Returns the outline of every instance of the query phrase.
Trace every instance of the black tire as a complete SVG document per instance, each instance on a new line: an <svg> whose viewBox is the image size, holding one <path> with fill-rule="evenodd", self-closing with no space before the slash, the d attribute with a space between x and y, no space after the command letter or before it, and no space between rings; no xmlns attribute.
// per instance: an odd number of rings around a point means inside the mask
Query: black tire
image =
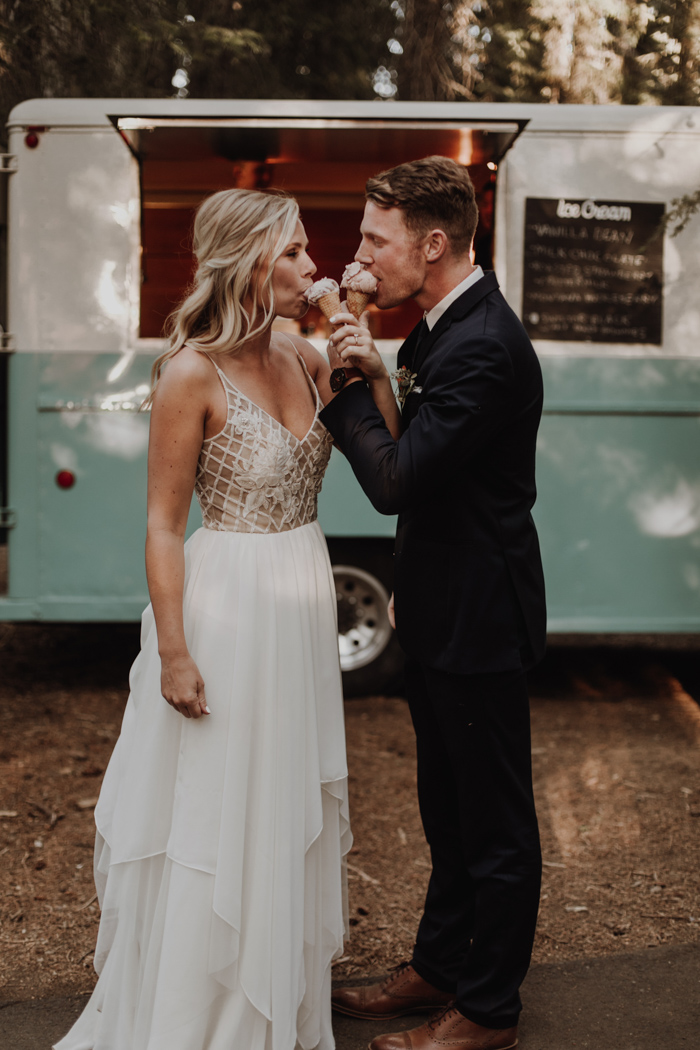
<svg viewBox="0 0 700 1050"><path fill-rule="evenodd" d="M344 694L348 697L401 692L404 658L388 619L386 608L392 586L392 542L388 540L330 540L329 544L338 599L338 631Z"/></svg>

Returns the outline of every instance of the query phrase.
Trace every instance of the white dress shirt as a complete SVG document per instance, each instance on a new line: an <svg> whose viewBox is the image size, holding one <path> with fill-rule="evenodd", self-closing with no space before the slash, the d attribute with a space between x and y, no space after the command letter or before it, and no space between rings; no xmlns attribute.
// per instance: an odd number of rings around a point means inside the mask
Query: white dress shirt
<svg viewBox="0 0 700 1050"><path fill-rule="evenodd" d="M423 314L427 325L430 331L442 315L456 299L460 296L470 287L483 277L484 273L483 269L477 265L471 273L445 296L441 301L428 312Z"/></svg>

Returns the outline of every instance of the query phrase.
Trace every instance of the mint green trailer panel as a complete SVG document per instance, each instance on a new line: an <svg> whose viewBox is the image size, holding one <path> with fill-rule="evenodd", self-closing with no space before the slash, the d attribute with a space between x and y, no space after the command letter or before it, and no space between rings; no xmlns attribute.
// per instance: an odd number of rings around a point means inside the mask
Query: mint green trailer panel
<svg viewBox="0 0 700 1050"><path fill-rule="evenodd" d="M547 578L550 632L686 632L700 630L700 360L544 358L546 401L539 441L537 518ZM136 410L153 358L135 353L126 362L118 354L14 354L10 362L10 494L17 525L10 532L10 593L0 600L0 619L129 620L138 618L147 601L144 561L148 416ZM395 520L374 513L341 454L334 452L320 499L320 519L327 536L392 536ZM59 489L55 475L64 468L76 474L73 488ZM201 523L196 502L190 516L190 532ZM108 377L121 369L117 381Z"/></svg>
<svg viewBox="0 0 700 1050"><path fill-rule="evenodd" d="M615 360L559 358L543 360L546 390L545 411L538 442L538 501L534 510L541 540L548 591L549 632L680 633L698 631L700 620L700 362L688 360Z"/></svg>
<svg viewBox="0 0 700 1050"><path fill-rule="evenodd" d="M126 367L120 354L53 354L16 354L10 359L10 501L16 526L9 531L9 588L7 597L0 597L0 619L96 620L129 620L138 618L148 601L144 564L146 521L146 477L149 415L136 409L148 387L152 356L131 354ZM364 497L344 458L335 451L324 484L320 505L320 520L328 536L393 536L395 519L378 516ZM55 478L62 469L71 471L77 480L70 489L60 489ZM202 524L198 506L194 499L188 522L188 535ZM119 369L118 381L108 380Z"/></svg>

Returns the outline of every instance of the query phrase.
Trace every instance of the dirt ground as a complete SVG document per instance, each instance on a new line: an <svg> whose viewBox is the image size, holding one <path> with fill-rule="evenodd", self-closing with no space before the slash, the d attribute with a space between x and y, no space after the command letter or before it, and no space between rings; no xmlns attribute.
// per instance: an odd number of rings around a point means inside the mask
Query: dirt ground
<svg viewBox="0 0 700 1050"><path fill-rule="evenodd" d="M533 759L545 865L535 962L560 961L697 941L700 921L700 712L656 653L553 650L532 679ZM5 1002L89 991L93 984L92 957L99 915L92 878L93 810L102 776L118 733L127 691L127 673L139 641L134 626L0 626L0 999ZM409 955L430 868L415 798L414 742L405 701L383 697L349 701L346 710L354 846L349 859L351 938L335 972L337 978L380 973Z"/></svg>

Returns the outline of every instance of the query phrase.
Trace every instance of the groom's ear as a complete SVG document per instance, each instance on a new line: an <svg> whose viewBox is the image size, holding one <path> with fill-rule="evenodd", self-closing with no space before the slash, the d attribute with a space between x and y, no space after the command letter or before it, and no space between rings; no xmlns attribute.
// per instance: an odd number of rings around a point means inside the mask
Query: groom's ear
<svg viewBox="0 0 700 1050"><path fill-rule="evenodd" d="M448 246L448 240L447 236L443 230L437 228L429 232L426 236L424 242L424 250L427 263L434 263L440 260L446 253Z"/></svg>

